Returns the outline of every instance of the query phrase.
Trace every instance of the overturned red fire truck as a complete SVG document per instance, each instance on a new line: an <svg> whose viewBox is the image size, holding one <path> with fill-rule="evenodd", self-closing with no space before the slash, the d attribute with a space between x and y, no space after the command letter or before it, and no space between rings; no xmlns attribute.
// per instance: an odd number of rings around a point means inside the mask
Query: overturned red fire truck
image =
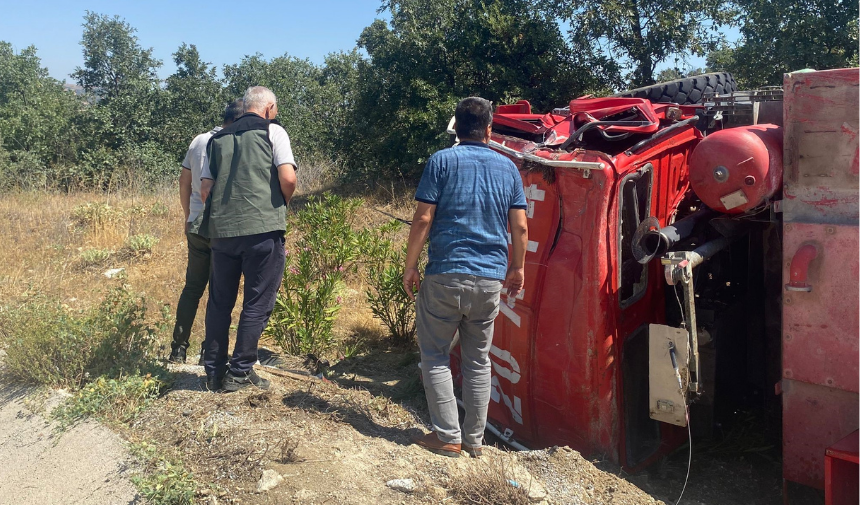
<svg viewBox="0 0 860 505"><path fill-rule="evenodd" d="M784 479L824 488L826 450L858 429L858 69L787 74L784 87L738 93L729 74L707 74L604 98L575 99L566 108L535 114L527 101L497 107L490 147L512 159L520 169L528 203L529 232L525 289L516 300L503 300L491 354L493 371L489 429L517 448L568 445L587 455L602 455L631 471L644 468L698 433L706 433L722 411L745 401L766 404L783 413ZM451 356L455 377L459 368L456 352ZM852 454L856 465L856 434Z"/></svg>

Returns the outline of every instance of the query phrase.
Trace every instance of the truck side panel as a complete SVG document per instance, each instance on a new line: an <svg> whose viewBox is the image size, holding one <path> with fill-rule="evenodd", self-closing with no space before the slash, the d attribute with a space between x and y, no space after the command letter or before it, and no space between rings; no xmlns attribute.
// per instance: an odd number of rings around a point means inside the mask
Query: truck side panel
<svg viewBox="0 0 860 505"><path fill-rule="evenodd" d="M825 449L858 428L858 290L858 195L858 69L843 69L830 71L786 74L784 86L785 116L784 160L783 281L782 371L783 417L783 474L785 479L823 489Z"/></svg>

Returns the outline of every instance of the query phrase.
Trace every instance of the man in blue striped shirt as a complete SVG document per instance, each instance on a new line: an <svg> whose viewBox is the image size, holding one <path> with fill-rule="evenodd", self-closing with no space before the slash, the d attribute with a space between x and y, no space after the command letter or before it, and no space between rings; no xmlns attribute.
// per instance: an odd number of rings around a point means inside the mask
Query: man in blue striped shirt
<svg viewBox="0 0 860 505"><path fill-rule="evenodd" d="M417 290L417 338L421 354L421 366L433 431L414 442L438 454L457 457L463 448L473 457L480 456L490 394L491 367L489 354L502 288L507 289L508 296L515 297L523 287L527 233L526 202L521 178L515 164L489 148L492 119L492 104L483 98L471 97L459 102L455 111L455 129L460 140L458 145L435 153L428 161L416 194L417 206L410 232L403 284L410 297ZM455 331L459 331L465 417L461 433L450 367L449 353ZM429 236L429 259L422 284L417 268L419 256ZM508 264L508 227L511 231L512 257Z"/></svg>

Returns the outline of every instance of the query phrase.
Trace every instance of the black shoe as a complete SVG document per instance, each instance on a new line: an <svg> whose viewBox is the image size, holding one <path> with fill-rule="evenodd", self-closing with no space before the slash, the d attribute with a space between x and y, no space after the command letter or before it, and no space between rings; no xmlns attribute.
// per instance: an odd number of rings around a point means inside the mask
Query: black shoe
<svg viewBox="0 0 860 505"><path fill-rule="evenodd" d="M186 363L186 348L182 346L173 346L170 354L168 358L168 362L182 364Z"/></svg>
<svg viewBox="0 0 860 505"><path fill-rule="evenodd" d="M208 391L215 392L219 392L223 390L224 375L207 375L205 386Z"/></svg>
<svg viewBox="0 0 860 505"><path fill-rule="evenodd" d="M259 377L252 368L246 375L235 375L231 372L228 372L223 382L223 387L225 391L230 392L238 391L252 385L260 389L267 390L270 386L270 381Z"/></svg>

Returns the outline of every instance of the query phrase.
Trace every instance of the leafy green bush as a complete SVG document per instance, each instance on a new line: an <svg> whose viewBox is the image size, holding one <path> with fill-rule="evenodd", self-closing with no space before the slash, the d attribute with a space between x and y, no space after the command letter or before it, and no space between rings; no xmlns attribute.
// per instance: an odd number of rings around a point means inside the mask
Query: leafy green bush
<svg viewBox="0 0 860 505"><path fill-rule="evenodd" d="M192 474L185 469L181 461L170 458L160 452L155 445L145 442L131 446L132 454L144 464L143 474L132 477L132 481L146 501L154 505L190 505L194 503L197 484Z"/></svg>
<svg viewBox="0 0 860 505"><path fill-rule="evenodd" d="M164 217L170 215L171 209L167 205L160 201L156 201L149 210L149 214L156 217Z"/></svg>
<svg viewBox="0 0 860 505"><path fill-rule="evenodd" d="M100 229L122 217L121 211L105 203L97 202L89 202L74 207L70 215L70 219L74 225L83 228Z"/></svg>
<svg viewBox="0 0 860 505"><path fill-rule="evenodd" d="M163 314L160 322L151 322L147 316L146 300L122 286L109 291L101 304L87 311L72 311L44 297L36 296L21 306L13 309L5 308L0 315L0 342L6 353L6 372L10 380L76 389L101 376L116 378L134 375L164 376L164 368L156 361L155 346L157 335L165 326Z"/></svg>
<svg viewBox="0 0 860 505"><path fill-rule="evenodd" d="M43 190L51 186L51 178L50 169L35 155L27 151L17 150L7 152L0 149L0 189L5 190L17 189L26 190ZM2 145L2 138L0 138L0 145Z"/></svg>
<svg viewBox="0 0 860 505"><path fill-rule="evenodd" d="M334 322L341 305L338 293L342 288L345 273L354 269L362 233L354 231L355 212L363 201L356 199L344 199L335 195L327 194L321 199L311 198L306 207L297 213L292 222L292 228L298 235L295 251L287 251L284 278L266 333L276 341L287 353L320 355L330 349L334 341Z"/></svg>
<svg viewBox="0 0 860 505"><path fill-rule="evenodd" d="M365 291L366 298L374 315L386 326L396 343L410 344L415 334L415 305L403 288L402 277L406 254L406 245L398 251L394 249L392 236L400 227L400 222L393 221L372 231L372 239L368 243L364 255L368 260L366 268L368 287Z"/></svg>
<svg viewBox="0 0 860 505"><path fill-rule="evenodd" d="M90 267L102 265L110 259L113 253L110 250L106 249L89 248L82 251L79 258L82 267Z"/></svg>
<svg viewBox="0 0 860 505"><path fill-rule="evenodd" d="M155 245L159 242L158 238L148 234L139 234L128 237L124 248L128 255L133 256L138 256L151 253Z"/></svg>

